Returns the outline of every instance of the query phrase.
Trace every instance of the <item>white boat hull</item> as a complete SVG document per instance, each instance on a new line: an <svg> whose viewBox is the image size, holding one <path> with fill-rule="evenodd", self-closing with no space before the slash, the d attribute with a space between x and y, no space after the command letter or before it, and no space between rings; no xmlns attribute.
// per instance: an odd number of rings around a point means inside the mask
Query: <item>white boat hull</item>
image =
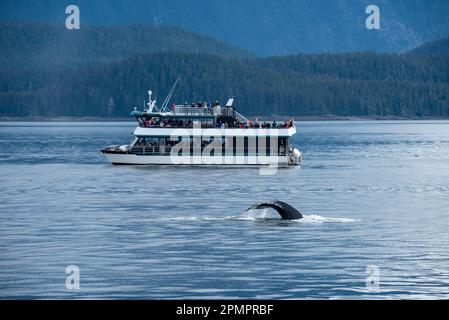
<svg viewBox="0 0 449 320"><path fill-rule="evenodd" d="M287 156L266 156L262 157L254 156L236 156L214 157L188 156L182 156L172 157L169 155L141 155L122 153L104 153L105 157L113 164L120 165L214 165L237 166L255 165L258 166L273 166L284 167L289 165L289 160Z"/></svg>

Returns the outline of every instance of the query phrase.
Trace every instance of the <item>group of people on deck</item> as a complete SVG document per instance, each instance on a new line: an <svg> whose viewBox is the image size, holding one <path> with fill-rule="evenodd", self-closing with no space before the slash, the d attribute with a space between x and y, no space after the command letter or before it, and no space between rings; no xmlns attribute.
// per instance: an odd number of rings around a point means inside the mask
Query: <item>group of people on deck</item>
<svg viewBox="0 0 449 320"><path fill-rule="evenodd" d="M162 119L153 120L155 119L144 120L144 126L146 127L173 128L193 128L193 121L190 119L181 120L175 119L170 119L166 120ZM212 128L213 126L214 125L208 122L201 121L201 127L204 128Z"/></svg>
<svg viewBox="0 0 449 320"><path fill-rule="evenodd" d="M293 127L295 121L291 118L287 121L277 123L275 120L271 123L266 121L260 122L257 117L254 122L252 119L245 122L239 122L235 121L231 124L228 122L217 122L215 126L217 128L279 128L288 128ZM190 119L181 120L177 119L162 119L157 118L153 119L148 119L144 121L144 127L175 128L193 128L193 121ZM201 128L213 128L214 126L212 122L201 121Z"/></svg>
<svg viewBox="0 0 449 320"><path fill-rule="evenodd" d="M293 127L295 121L291 118L287 121L282 122L278 123L277 124L275 120L270 124L271 123L265 121L261 123L258 119L256 117L255 121L249 120L248 122L244 123L240 123L240 128L288 128Z"/></svg>
<svg viewBox="0 0 449 320"><path fill-rule="evenodd" d="M208 110L210 109L211 110L209 113L212 112L212 107L213 108L220 105L220 103L218 100L212 103L204 102L200 101L196 104L193 102L190 104L186 101L183 106L176 105L174 102L172 105L172 109L175 113L180 111L178 107L182 107L183 110L180 112L190 114L188 113L193 113L208 114Z"/></svg>

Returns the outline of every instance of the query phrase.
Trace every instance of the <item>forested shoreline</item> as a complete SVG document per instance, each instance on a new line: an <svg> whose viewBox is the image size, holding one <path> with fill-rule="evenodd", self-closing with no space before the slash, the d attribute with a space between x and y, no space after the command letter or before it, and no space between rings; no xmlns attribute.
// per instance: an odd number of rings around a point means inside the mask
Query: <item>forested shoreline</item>
<svg viewBox="0 0 449 320"><path fill-rule="evenodd" d="M28 24L2 24L0 35L1 42L0 114L3 120L9 117L98 117L125 118L133 107L141 107L150 88L161 102L178 75L182 77L171 101L176 103L224 100L235 95L238 109L247 115L312 117L334 119L347 117L390 118L449 118L449 38L425 45L405 54L348 53L332 54L307 54L262 58L214 39L171 27L91 27L74 34L50 25L40 25L37 29Z"/></svg>

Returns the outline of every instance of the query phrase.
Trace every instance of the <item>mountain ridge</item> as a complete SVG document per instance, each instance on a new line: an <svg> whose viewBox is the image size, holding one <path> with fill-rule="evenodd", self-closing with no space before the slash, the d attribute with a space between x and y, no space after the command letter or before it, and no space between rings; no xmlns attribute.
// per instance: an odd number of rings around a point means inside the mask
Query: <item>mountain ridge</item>
<svg viewBox="0 0 449 320"><path fill-rule="evenodd" d="M0 40L3 45L0 48L0 68L21 67L26 63L45 68L52 68L56 66L74 64L106 63L127 58L133 55L154 52L183 52L188 53L203 52L238 59L255 57L252 53L205 35L201 35L173 26L142 26L138 25L101 27L102 26L85 27L81 30L71 31L59 25L44 23L0 23Z"/></svg>
<svg viewBox="0 0 449 320"><path fill-rule="evenodd" d="M412 50L407 53L409 54L421 54L442 55L449 55L449 36L439 39L423 44Z"/></svg>
<svg viewBox="0 0 449 320"><path fill-rule="evenodd" d="M365 21L368 15L364 11L373 2L369 0L283 0L271 1L249 0L231 0L225 1L195 0L193 6L191 1L177 0L135 0L131 2L126 0L77 0L81 13L81 28L90 25L125 25L129 24L164 25L175 25L194 32L209 35L263 56L292 54L301 52L306 53L366 51L385 52L404 52L412 49L421 44L449 34L449 0L377 0L375 4L380 8L381 30L366 30ZM0 4L0 21L44 21L57 23L63 26L66 18L65 9L70 1L50 0L33 1L27 0L3 0Z"/></svg>
<svg viewBox="0 0 449 320"><path fill-rule="evenodd" d="M198 50L198 45L189 45L193 50L185 50L185 46L170 46L171 39L165 37L161 38L168 50L131 50L120 46L112 56L98 50L90 50L92 46L100 49L113 38L121 39L119 29L135 31L126 27L112 27L113 32L94 32L95 37L88 36L83 50L65 56L67 48L58 53L58 41L33 42L13 37L2 46L0 81L0 116L77 116L126 117L132 107L141 105L148 89L152 89L160 99L170 88L177 76L182 76L172 101L179 103L219 99L223 101L230 96L237 96L239 111L249 115L353 116L396 117L449 117L449 59L447 54L414 54L413 51L402 54L373 53L301 54L280 57L258 58L235 52L233 47L223 47L208 38L200 37L200 49L204 47L209 50ZM37 45L46 48L35 58L31 48ZM23 30L19 33L26 39L32 39L33 32ZM430 43L427 48L428 53L441 46ZM186 34L176 29L175 39ZM142 31L137 33L145 33L148 27L141 26ZM93 30L110 30L108 26ZM230 49L223 53L220 48ZM5 34L2 27L0 37Z"/></svg>

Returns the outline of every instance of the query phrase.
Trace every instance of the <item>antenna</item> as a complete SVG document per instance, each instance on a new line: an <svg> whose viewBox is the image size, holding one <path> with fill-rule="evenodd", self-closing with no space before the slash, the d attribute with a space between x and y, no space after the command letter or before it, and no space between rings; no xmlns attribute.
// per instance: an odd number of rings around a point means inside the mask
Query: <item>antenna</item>
<svg viewBox="0 0 449 320"><path fill-rule="evenodd" d="M155 107L157 111L156 103L156 99L152 100L152 92L150 89L148 92L149 100L148 104L147 102L148 109L147 109L149 113L153 112L153 110Z"/></svg>
<svg viewBox="0 0 449 320"><path fill-rule="evenodd" d="M166 109L169 102L179 81L180 77L179 75L176 80L168 94L165 99L163 104L162 105L161 111L163 111L167 112L167 109Z"/></svg>

